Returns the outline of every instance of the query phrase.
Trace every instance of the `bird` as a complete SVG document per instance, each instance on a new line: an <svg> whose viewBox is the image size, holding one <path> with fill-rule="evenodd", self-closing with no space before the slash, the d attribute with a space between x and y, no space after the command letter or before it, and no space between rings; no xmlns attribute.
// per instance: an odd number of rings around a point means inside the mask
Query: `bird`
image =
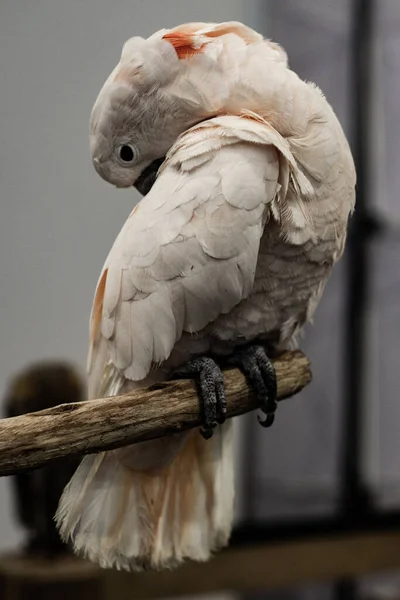
<svg viewBox="0 0 400 600"><path fill-rule="evenodd" d="M126 220L105 262L98 281L91 312L88 363L89 398L108 397L179 376L196 380L202 415L202 428L85 457L64 491L55 519L63 538L72 542L75 551L101 566L127 570L174 568L185 560L206 561L215 552L229 543L234 513L234 477L232 423L226 416L223 369L232 364L243 370L266 416L259 422L267 428L274 420L276 405L276 379L270 357L296 345L300 331L311 321L333 267L343 254L349 220L355 205L356 172L348 140L331 106L317 85L302 80L290 67L284 48L239 22L189 23L161 30L147 38L133 37L124 44L120 60L102 87L91 111L89 139L93 166L102 178L118 188L136 187L143 196Z"/></svg>

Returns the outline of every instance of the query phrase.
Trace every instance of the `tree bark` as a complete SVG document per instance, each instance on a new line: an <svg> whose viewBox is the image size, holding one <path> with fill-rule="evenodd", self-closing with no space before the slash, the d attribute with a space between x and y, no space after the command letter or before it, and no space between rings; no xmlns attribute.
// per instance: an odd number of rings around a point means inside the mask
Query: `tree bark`
<svg viewBox="0 0 400 600"><path fill-rule="evenodd" d="M6 419L0 420L0 476L9 475L25 470L40 467L52 460L74 455L80 455L98 452L178 433L200 425L199 406L194 383L191 379L159 383L146 389L136 390L124 395L78 403L63 404L53 408ZM311 381L310 361L299 351L284 353L274 361L278 384L278 399L282 400L297 393ZM224 372L228 417L233 417L257 409L257 402L248 387L244 377L236 368Z"/></svg>

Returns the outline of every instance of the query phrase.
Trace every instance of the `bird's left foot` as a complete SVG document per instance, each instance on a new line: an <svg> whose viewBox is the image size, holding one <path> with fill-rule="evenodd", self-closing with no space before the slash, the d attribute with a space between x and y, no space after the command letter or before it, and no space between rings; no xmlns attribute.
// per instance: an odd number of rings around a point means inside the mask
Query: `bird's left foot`
<svg viewBox="0 0 400 600"><path fill-rule="evenodd" d="M238 368L242 371L255 394L259 402L261 410L267 416L263 420L258 417L259 423L264 427L268 427L272 425L274 421L277 404L277 384L275 370L265 351L264 347L260 345L248 345L236 349L233 355L227 358L227 362L230 366L234 366Z"/></svg>

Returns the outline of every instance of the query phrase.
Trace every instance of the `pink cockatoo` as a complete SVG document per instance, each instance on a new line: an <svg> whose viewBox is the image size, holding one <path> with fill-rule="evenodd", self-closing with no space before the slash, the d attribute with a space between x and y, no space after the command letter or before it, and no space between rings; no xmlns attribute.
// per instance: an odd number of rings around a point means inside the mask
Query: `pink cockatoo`
<svg viewBox="0 0 400 600"><path fill-rule="evenodd" d="M90 143L95 170L106 180L119 187L136 186L145 196L132 212L111 249L97 285L90 323L89 388L91 398L111 396L177 376L197 377L204 422L201 434L194 430L170 437L85 457L63 494L56 518L63 538L72 540L75 550L100 565L131 570L172 567L186 558L202 561L229 541L234 511L232 424L226 419L222 364L237 364L247 376L266 415L265 426L274 420L276 381L267 353L288 348L314 312L332 268L343 252L349 216L355 203L355 168L346 138L332 109L317 86L303 81L288 67L285 50L242 24L233 22L219 24L193 23L157 32L146 40L136 36L125 43L120 60L100 92L91 114Z"/></svg>

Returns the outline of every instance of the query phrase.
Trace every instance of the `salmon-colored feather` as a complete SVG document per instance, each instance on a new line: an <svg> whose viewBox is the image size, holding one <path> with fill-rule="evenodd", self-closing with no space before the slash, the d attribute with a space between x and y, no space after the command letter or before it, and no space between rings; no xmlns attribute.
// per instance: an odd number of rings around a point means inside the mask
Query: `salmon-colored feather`
<svg viewBox="0 0 400 600"><path fill-rule="evenodd" d="M162 37L174 47L179 59L183 59L188 58L201 53L204 47L203 43L198 49L194 44L194 37L188 34L189 33L174 30L174 31L166 34Z"/></svg>
<svg viewBox="0 0 400 600"><path fill-rule="evenodd" d="M227 23L223 26L215 27L203 32L204 35L210 38L217 38L226 35L231 34L235 34L240 37L248 44L258 41L259 36L255 37L254 32L250 32L254 35L249 35L249 29L242 27L238 27L236 23Z"/></svg>
<svg viewBox="0 0 400 600"><path fill-rule="evenodd" d="M97 287L93 304L91 320L90 333L90 340L93 345L101 320L102 314L105 289L108 269L105 269L102 274Z"/></svg>

